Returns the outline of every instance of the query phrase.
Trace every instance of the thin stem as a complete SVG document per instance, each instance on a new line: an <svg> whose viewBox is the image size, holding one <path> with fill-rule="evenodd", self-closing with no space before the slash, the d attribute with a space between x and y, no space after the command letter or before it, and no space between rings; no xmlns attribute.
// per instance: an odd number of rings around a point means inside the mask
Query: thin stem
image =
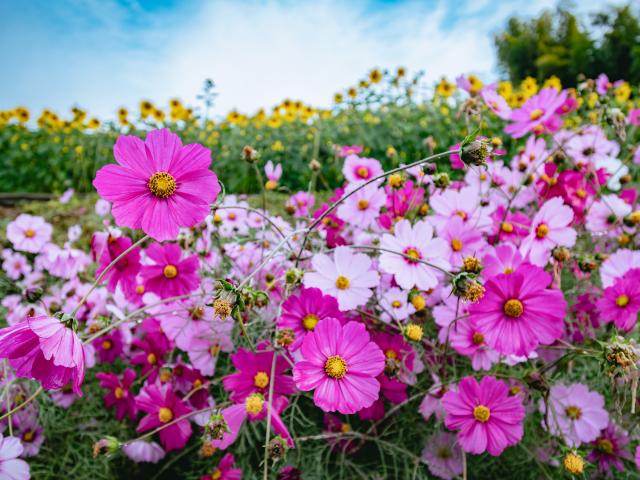
<svg viewBox="0 0 640 480"><path fill-rule="evenodd" d="M44 390L41 385L34 393L23 402L1 416L0 417L0 421L1 421L15 413L25 407L29 404Z"/></svg>
<svg viewBox="0 0 640 480"><path fill-rule="evenodd" d="M270 380L269 389L269 395L267 407L267 421L265 438L264 455L263 460L264 464L263 473L263 480L268 480L268 450L271 428L272 408L275 379L275 369L278 352L274 350L269 380Z"/></svg>
<svg viewBox="0 0 640 480"><path fill-rule="evenodd" d="M252 351L255 351L255 346L246 329L243 318L242 317L242 313L238 310L240 309L236 309L236 317L238 321L243 335L247 340L249 344Z"/></svg>
<svg viewBox="0 0 640 480"><path fill-rule="evenodd" d="M117 257L110 263L106 267L100 274L80 301L71 313L71 317L75 316L80 308L87 300L89 296L93 291L101 282L105 276L117 263L145 241L150 237L146 235L134 243Z"/></svg>

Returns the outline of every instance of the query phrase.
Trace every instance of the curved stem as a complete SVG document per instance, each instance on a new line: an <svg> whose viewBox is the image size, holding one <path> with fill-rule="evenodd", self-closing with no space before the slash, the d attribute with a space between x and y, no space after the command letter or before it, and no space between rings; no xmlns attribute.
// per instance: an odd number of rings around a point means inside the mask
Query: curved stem
<svg viewBox="0 0 640 480"><path fill-rule="evenodd" d="M80 308L87 300L89 296L93 291L101 282L105 276L117 263L145 241L150 238L148 235L146 235L134 243L117 257L110 263L106 267L100 274L93 283L89 289L82 298L70 314L73 318L77 313Z"/></svg>
<svg viewBox="0 0 640 480"><path fill-rule="evenodd" d="M25 407L29 404L44 390L41 385L34 393L23 402L4 414L0 417L0 421L1 421L18 411Z"/></svg>

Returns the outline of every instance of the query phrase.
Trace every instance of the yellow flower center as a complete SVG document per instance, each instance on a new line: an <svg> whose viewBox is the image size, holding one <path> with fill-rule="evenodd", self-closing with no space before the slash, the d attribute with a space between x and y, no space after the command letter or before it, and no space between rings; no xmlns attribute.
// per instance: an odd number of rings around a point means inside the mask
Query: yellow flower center
<svg viewBox="0 0 640 480"><path fill-rule="evenodd" d="M28 443L32 442L34 437L34 432L30 431L25 431L22 436L22 440Z"/></svg>
<svg viewBox="0 0 640 480"><path fill-rule="evenodd" d="M565 411L566 415L571 419L577 420L581 418L582 414L582 410L579 407L575 406L568 406Z"/></svg>
<svg viewBox="0 0 640 480"><path fill-rule="evenodd" d="M326 374L331 377L339 380L345 376L347 372L347 364L339 355L335 355L328 358L325 363L324 369Z"/></svg>
<svg viewBox="0 0 640 480"><path fill-rule="evenodd" d="M504 269L503 273L508 274L509 274L513 273L513 269L510 267L508 267Z"/></svg>
<svg viewBox="0 0 640 480"><path fill-rule="evenodd" d="M173 413L171 409L166 407L161 407L158 412L158 417L161 423L166 423L170 422L173 418Z"/></svg>
<svg viewBox="0 0 640 480"><path fill-rule="evenodd" d="M423 336L423 329L419 325L413 324L409 324L406 328L405 333L406 337L413 341L417 342L421 340Z"/></svg>
<svg viewBox="0 0 640 480"><path fill-rule="evenodd" d="M510 299L503 305L503 310L505 314L513 318L517 318L521 316L524 310L523 305L521 301L517 299Z"/></svg>
<svg viewBox="0 0 640 480"><path fill-rule="evenodd" d="M110 350L112 347L112 342L109 340L104 340L101 345L103 350Z"/></svg>
<svg viewBox="0 0 640 480"><path fill-rule="evenodd" d="M399 301L399 300L395 300L391 302L391 306L396 309L400 308L402 306L402 302Z"/></svg>
<svg viewBox="0 0 640 480"><path fill-rule="evenodd" d="M349 424L347 423L342 423L340 427L341 432L343 433L347 433L351 431L351 428Z"/></svg>
<svg viewBox="0 0 640 480"><path fill-rule="evenodd" d="M338 289L343 290L347 289L350 285L350 282L348 278L344 276L340 275L336 280L335 284Z"/></svg>
<svg viewBox="0 0 640 480"><path fill-rule="evenodd" d="M245 401L245 408L246 412L253 415L257 415L263 410L264 400L262 396L258 394L249 395Z"/></svg>
<svg viewBox="0 0 640 480"><path fill-rule="evenodd" d="M473 340L474 345L482 345L484 342L484 337L481 333L477 332L475 332L472 337L472 342Z"/></svg>
<svg viewBox="0 0 640 480"><path fill-rule="evenodd" d="M512 233L514 229L513 225L509 222L503 222L501 225L501 230L506 233Z"/></svg>
<svg viewBox="0 0 640 480"><path fill-rule="evenodd" d="M630 300L628 296L623 294L623 295L618 296L616 299L616 305L621 308L625 307L629 304Z"/></svg>
<svg viewBox="0 0 640 480"><path fill-rule="evenodd" d="M29 238L33 238L35 235L35 231L32 229L27 229L24 233L25 237Z"/></svg>
<svg viewBox="0 0 640 480"><path fill-rule="evenodd" d="M546 237L549 232L549 227L545 224L540 224L536 229L536 236L541 239Z"/></svg>
<svg viewBox="0 0 640 480"><path fill-rule="evenodd" d="M152 194L159 198L167 199L175 193L177 185L173 176L166 172L157 172L152 175L148 182L148 187Z"/></svg>
<svg viewBox="0 0 640 480"><path fill-rule="evenodd" d="M454 215L456 215L460 217L464 220L466 220L467 216L467 215L464 211L458 210L455 213L454 211Z"/></svg>
<svg viewBox="0 0 640 480"><path fill-rule="evenodd" d="M116 399L122 399L124 396L124 390L120 387L116 387L114 391L114 395Z"/></svg>
<svg viewBox="0 0 640 480"><path fill-rule="evenodd" d="M369 174L369 172L367 168L363 166L360 166L356 171L357 175L361 178L365 179L368 178Z"/></svg>
<svg viewBox="0 0 640 480"><path fill-rule="evenodd" d="M454 239L452 240L451 241L451 247L453 251L457 252L461 250L463 246L462 241L458 239Z"/></svg>
<svg viewBox="0 0 640 480"><path fill-rule="evenodd" d="M157 358L155 354L153 353L149 353L147 357L147 362L152 365L156 364L157 360Z"/></svg>
<svg viewBox="0 0 640 480"><path fill-rule="evenodd" d="M259 388L265 388L269 383L269 377L266 372L259 372L254 376L254 385Z"/></svg>
<svg viewBox="0 0 640 480"><path fill-rule="evenodd" d="M534 109L530 114L530 120L534 121L539 119L540 118L541 118L544 113L543 110L539 109Z"/></svg>
<svg viewBox="0 0 640 480"><path fill-rule="evenodd" d="M411 302L414 308L418 311L419 311L425 308L426 304L426 300L420 295L416 295L411 298Z"/></svg>
<svg viewBox="0 0 640 480"><path fill-rule="evenodd" d="M367 200L363 199L362 199L358 201L358 209L361 210L365 210L369 207L369 203Z"/></svg>
<svg viewBox="0 0 640 480"><path fill-rule="evenodd" d="M482 423L486 423L490 418L490 409L486 406L483 405L479 405L474 408L473 413L474 418L478 421Z"/></svg>
<svg viewBox="0 0 640 480"><path fill-rule="evenodd" d="M302 323L304 328L308 331L312 331L316 328L315 327L319 321L319 319L316 315L312 314L308 314L303 318Z"/></svg>
<svg viewBox="0 0 640 480"><path fill-rule="evenodd" d="M234 221L237 217L236 213L232 212L229 212L227 216L228 219Z"/></svg>
<svg viewBox="0 0 640 480"><path fill-rule="evenodd" d="M563 460L563 465L566 471L571 474L576 475L582 474L584 470L584 460L579 456L574 453L568 453Z"/></svg>
<svg viewBox="0 0 640 480"><path fill-rule="evenodd" d="M163 271L163 275L168 279L172 279L176 277L178 273L176 266L169 264L164 267Z"/></svg>
<svg viewBox="0 0 640 480"><path fill-rule="evenodd" d="M143 285L137 285L135 289L136 293L136 294L141 295L143 294L145 290Z"/></svg>
<svg viewBox="0 0 640 480"><path fill-rule="evenodd" d="M583 199L586 197L587 193L584 189L577 189L576 192L576 196L579 198Z"/></svg>
<svg viewBox="0 0 640 480"><path fill-rule="evenodd" d="M612 442L608 439L604 438L597 440L597 449L602 452L609 455L613 453L614 448Z"/></svg>
<svg viewBox="0 0 640 480"><path fill-rule="evenodd" d="M222 473L220 469L216 468L211 475L211 479L214 480L218 480L222 477Z"/></svg>
<svg viewBox="0 0 640 480"><path fill-rule="evenodd" d="M411 258L407 259L410 263L415 263L421 258L421 254L420 253L417 249L413 248L409 248L405 250L404 254L408 257L410 257Z"/></svg>
<svg viewBox="0 0 640 480"><path fill-rule="evenodd" d="M396 351L392 349L389 349L385 351L385 354L386 358L392 359L396 359L398 356Z"/></svg>
<svg viewBox="0 0 640 480"><path fill-rule="evenodd" d="M276 181L270 180L268 180L265 185L265 188L268 190L275 190L275 189L277 186L278 185Z"/></svg>

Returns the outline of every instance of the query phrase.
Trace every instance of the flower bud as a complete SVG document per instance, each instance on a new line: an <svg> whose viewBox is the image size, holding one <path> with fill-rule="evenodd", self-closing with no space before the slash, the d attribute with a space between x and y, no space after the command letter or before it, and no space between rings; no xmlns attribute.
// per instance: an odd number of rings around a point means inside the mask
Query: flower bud
<svg viewBox="0 0 640 480"><path fill-rule="evenodd" d="M291 268L285 272L285 282L289 285L295 285L299 283L302 279L303 273L300 269L295 268Z"/></svg>
<svg viewBox="0 0 640 480"><path fill-rule="evenodd" d="M570 260L571 258L571 254L570 250L566 247L562 246L556 246L552 251L552 255L555 260L559 262L566 262Z"/></svg>
<svg viewBox="0 0 640 480"><path fill-rule="evenodd" d="M276 343L280 346L284 348L288 347L294 342L295 338L295 332L291 329L278 329L276 336Z"/></svg>
<svg viewBox="0 0 640 480"><path fill-rule="evenodd" d="M566 454L563 460L563 466L565 470L569 473L573 475L581 475L584 471L584 467L585 463L583 459L577 453L571 452Z"/></svg>
<svg viewBox="0 0 640 480"><path fill-rule="evenodd" d="M277 435L277 436L271 439L268 445L268 455L271 460L275 462L279 461L284 459L288 450L287 442L281 435Z"/></svg>
<svg viewBox="0 0 640 480"><path fill-rule="evenodd" d="M314 159L313 159L309 162L308 166L311 171L316 172L320 171L322 166L320 162L318 160Z"/></svg>
<svg viewBox="0 0 640 480"><path fill-rule="evenodd" d="M464 271L457 274L452 281L452 293L467 302L471 303L475 303L481 299L484 295L485 289L476 279L476 274L475 274Z"/></svg>
<svg viewBox="0 0 640 480"><path fill-rule="evenodd" d="M447 173L443 172L433 176L433 181L435 186L438 188L444 189L448 187L450 183L449 175Z"/></svg>
<svg viewBox="0 0 640 480"><path fill-rule="evenodd" d="M486 165L486 160L492 150L490 145L488 142L481 140L475 140L463 146L460 157L463 162L468 165L481 166Z"/></svg>
<svg viewBox="0 0 640 480"><path fill-rule="evenodd" d="M247 145L243 147L242 152L242 158L246 161L250 163L252 163L256 161L258 157L258 152L252 147L248 145Z"/></svg>
<svg viewBox="0 0 640 480"><path fill-rule="evenodd" d="M410 324L405 327L404 334L407 339L416 342L421 342L423 335L423 331L422 327L416 324Z"/></svg>
<svg viewBox="0 0 640 480"><path fill-rule="evenodd" d="M463 261L463 271L470 273L479 274L482 269L482 262L477 258L473 256L466 256Z"/></svg>
<svg viewBox="0 0 640 480"><path fill-rule="evenodd" d="M94 444L93 449L93 459L103 455L110 456L117 452L121 447L121 442L116 438L111 436L107 436Z"/></svg>
<svg viewBox="0 0 640 480"><path fill-rule="evenodd" d="M212 440L222 440L224 433L229 433L230 431L229 427L224 417L220 414L212 414L204 428L204 432L207 439Z"/></svg>

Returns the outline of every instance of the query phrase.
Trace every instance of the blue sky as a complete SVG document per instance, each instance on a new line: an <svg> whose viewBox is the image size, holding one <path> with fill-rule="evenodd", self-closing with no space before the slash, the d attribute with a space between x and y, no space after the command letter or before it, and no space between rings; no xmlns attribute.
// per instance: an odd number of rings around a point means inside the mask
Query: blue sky
<svg viewBox="0 0 640 480"><path fill-rule="evenodd" d="M497 75L491 37L511 14L532 15L556 4L556 0L430 0L416 1L366 0L266 1L164 0L3 0L0 4L0 58L3 66L0 78L0 110L22 105L38 110L46 106L64 114L75 104L102 118L112 118L119 106L135 106L142 97L164 106L172 96L193 104L205 78L215 79L219 95L214 113L221 114L233 108L251 112L261 107L269 107L286 97L299 99L318 106L329 106L334 92L354 84L373 66L392 68L402 65L413 71L424 70L429 80L471 71L490 81ZM582 0L578 7L582 13L596 10L604 2L597 0Z"/></svg>

